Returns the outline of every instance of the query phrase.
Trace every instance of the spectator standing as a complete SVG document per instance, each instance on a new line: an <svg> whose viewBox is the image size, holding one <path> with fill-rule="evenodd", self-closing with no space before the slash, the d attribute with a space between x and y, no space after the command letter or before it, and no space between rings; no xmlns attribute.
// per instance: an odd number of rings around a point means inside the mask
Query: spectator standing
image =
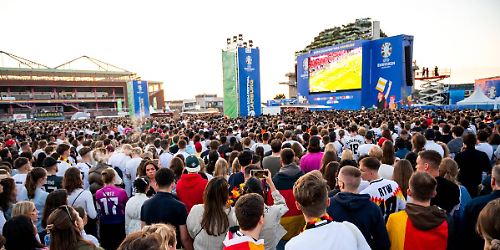
<svg viewBox="0 0 500 250"><path fill-rule="evenodd" d="M412 198L404 210L390 215L387 224L387 229L391 243L391 249L430 249L443 250L447 249L449 234L446 211L441 209L435 205L431 205L431 199L436 193L437 182L432 176L427 173L421 172L417 172L411 176L408 193L408 195Z"/></svg>
<svg viewBox="0 0 500 250"><path fill-rule="evenodd" d="M356 225L361 232L372 249L389 249L390 243L385 225L385 221L378 206L370 200L370 195L366 194L359 194L358 190L361 180L361 173L359 169L351 166L344 166L340 171L338 178L338 184L340 188L340 192L330 199L330 205L327 209L327 213L332 217L334 221L340 222L347 221Z"/></svg>
<svg viewBox="0 0 500 250"><path fill-rule="evenodd" d="M297 202L297 207L303 212L305 221L307 222L303 232L289 241L285 247L286 250L305 249L371 249L359 229L353 224L347 221L341 222L334 222L330 216L325 212L330 202L327 196L328 192L328 188L319 171L314 171L301 177L294 186L293 191L294 196Z"/></svg>
<svg viewBox="0 0 500 250"><path fill-rule="evenodd" d="M177 183L176 188L177 195L180 201L181 201L185 204L188 214L193 206L197 204L203 204L203 193L207 185L208 181L199 174L200 170L200 162L196 156L188 156L186 159L186 164L185 169L187 172L187 174L183 174L180 179Z"/></svg>
<svg viewBox="0 0 500 250"><path fill-rule="evenodd" d="M185 205L176 199L175 195L171 193L174 186L175 176L172 170L166 168L162 168L156 172L155 177L158 187L158 192L153 197L146 201L144 203L141 209L141 221L143 225L149 225L159 223L171 224L176 228L177 242L177 248L182 247L187 250L192 250L193 248L192 241L188 233L186 225L187 213Z"/></svg>

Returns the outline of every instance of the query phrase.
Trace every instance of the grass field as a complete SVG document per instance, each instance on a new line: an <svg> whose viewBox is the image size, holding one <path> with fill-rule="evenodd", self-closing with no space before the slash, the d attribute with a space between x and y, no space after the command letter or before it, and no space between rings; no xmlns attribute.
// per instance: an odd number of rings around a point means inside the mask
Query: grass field
<svg viewBox="0 0 500 250"><path fill-rule="evenodd" d="M361 48L358 48L354 54L348 55L343 60L326 65L326 68L312 73L310 74L309 85L311 93L316 92L332 92L344 90L361 89L362 53Z"/></svg>

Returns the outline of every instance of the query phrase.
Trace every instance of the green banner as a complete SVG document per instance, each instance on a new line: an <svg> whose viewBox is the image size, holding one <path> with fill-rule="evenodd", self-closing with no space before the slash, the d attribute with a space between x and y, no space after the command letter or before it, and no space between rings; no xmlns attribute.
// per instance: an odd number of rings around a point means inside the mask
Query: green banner
<svg viewBox="0 0 500 250"><path fill-rule="evenodd" d="M222 51L223 76L223 96L224 102L223 106L225 115L231 118L236 118L238 115L238 109L237 86L237 75L236 56L235 52L226 51Z"/></svg>
<svg viewBox="0 0 500 250"><path fill-rule="evenodd" d="M122 112L122 100L121 98L117 98L116 103L117 101L117 112Z"/></svg>
<svg viewBox="0 0 500 250"><path fill-rule="evenodd" d="M128 82L127 85L128 104L128 110L130 117L134 117L135 113L134 104L134 97L133 82Z"/></svg>

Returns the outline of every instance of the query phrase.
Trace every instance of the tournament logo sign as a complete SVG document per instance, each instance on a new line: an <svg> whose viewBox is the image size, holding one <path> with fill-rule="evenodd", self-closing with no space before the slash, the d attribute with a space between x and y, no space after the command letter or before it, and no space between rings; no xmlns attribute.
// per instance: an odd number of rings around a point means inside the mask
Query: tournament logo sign
<svg viewBox="0 0 500 250"><path fill-rule="evenodd" d="M392 46L390 42L385 42L387 43L382 44L381 49L381 54L383 58L389 58L392 53Z"/></svg>
<svg viewBox="0 0 500 250"><path fill-rule="evenodd" d="M306 57L305 59L304 57L303 64L303 69L304 71L308 71L308 57Z"/></svg>
<svg viewBox="0 0 500 250"><path fill-rule="evenodd" d="M252 58L249 54L247 57L246 55L246 61L245 59L247 66L249 66L250 67L252 63Z"/></svg>

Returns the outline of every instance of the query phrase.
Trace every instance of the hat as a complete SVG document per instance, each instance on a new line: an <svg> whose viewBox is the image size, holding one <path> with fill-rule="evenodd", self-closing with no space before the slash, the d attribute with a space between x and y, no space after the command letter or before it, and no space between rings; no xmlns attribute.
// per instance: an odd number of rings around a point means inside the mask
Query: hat
<svg viewBox="0 0 500 250"><path fill-rule="evenodd" d="M200 171L200 166L198 158L195 156L191 155L187 157L185 161L186 163L186 170L191 173L196 173Z"/></svg>
<svg viewBox="0 0 500 250"><path fill-rule="evenodd" d="M15 145L15 141L12 139L10 139L6 141L5 144L7 147L11 147L11 146Z"/></svg>
<svg viewBox="0 0 500 250"><path fill-rule="evenodd" d="M47 157L43 160L42 166L45 168L51 167L57 164L58 163L60 162L58 161L52 157L49 156Z"/></svg>
<svg viewBox="0 0 500 250"><path fill-rule="evenodd" d="M202 146L200 142L197 142L194 144L196 152L199 153L202 151Z"/></svg>

